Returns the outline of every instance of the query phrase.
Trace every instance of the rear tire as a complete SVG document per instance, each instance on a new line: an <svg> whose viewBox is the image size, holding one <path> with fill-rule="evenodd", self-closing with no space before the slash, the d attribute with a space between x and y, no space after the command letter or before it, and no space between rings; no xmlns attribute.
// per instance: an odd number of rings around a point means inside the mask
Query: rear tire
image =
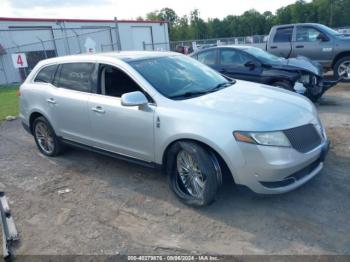
<svg viewBox="0 0 350 262"><path fill-rule="evenodd" d="M197 143L193 142L187 142L183 141L174 143L170 149L167 155L166 172L168 176L169 184L172 190L181 201L188 205L200 207L211 204L214 200L222 179L221 170L215 155Z"/></svg>
<svg viewBox="0 0 350 262"><path fill-rule="evenodd" d="M342 72L347 74L347 76L341 81L344 82L350 82L350 56L346 56L338 60L335 64L333 68L334 72L334 75L335 79L338 79L342 76Z"/></svg>
<svg viewBox="0 0 350 262"><path fill-rule="evenodd" d="M45 117L38 117L34 120L33 125L33 133L36 144L41 153L47 156L52 157L59 155L62 151L63 150L63 146L59 139L56 135L52 127Z"/></svg>

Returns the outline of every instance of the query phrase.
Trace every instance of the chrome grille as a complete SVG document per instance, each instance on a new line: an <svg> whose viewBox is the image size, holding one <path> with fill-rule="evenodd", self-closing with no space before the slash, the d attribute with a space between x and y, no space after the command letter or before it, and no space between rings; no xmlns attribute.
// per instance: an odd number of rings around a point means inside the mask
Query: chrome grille
<svg viewBox="0 0 350 262"><path fill-rule="evenodd" d="M312 124L309 124L298 127L289 129L283 131L289 140L293 148L300 152L305 153L315 148L321 144L321 138L314 125Z"/></svg>

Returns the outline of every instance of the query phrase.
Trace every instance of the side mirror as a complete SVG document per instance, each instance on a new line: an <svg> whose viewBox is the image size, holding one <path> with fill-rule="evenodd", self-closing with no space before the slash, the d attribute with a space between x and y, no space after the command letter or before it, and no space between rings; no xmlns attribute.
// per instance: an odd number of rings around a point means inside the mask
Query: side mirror
<svg viewBox="0 0 350 262"><path fill-rule="evenodd" d="M258 65L256 62L252 61L249 61L245 63L244 66L249 68L250 70L254 70Z"/></svg>
<svg viewBox="0 0 350 262"><path fill-rule="evenodd" d="M140 106L144 105L148 103L148 101L146 97L143 93L139 91L135 91L135 92L126 93L122 95L121 100L121 104L124 106Z"/></svg>
<svg viewBox="0 0 350 262"><path fill-rule="evenodd" d="M325 34L321 33L317 36L317 39L323 42L325 42L329 40L327 36Z"/></svg>

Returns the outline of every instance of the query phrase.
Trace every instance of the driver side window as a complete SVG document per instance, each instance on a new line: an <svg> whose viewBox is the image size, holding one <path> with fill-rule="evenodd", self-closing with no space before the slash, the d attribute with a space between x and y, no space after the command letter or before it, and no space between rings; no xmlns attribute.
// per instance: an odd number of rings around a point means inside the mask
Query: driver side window
<svg viewBox="0 0 350 262"><path fill-rule="evenodd" d="M300 26L298 28L297 26L296 37L296 41L299 42L314 42L318 41L318 36L323 33L312 27Z"/></svg>
<svg viewBox="0 0 350 262"><path fill-rule="evenodd" d="M103 95L109 96L116 97L120 98L123 94L136 91L143 91L127 74L120 70L112 66L108 65L100 65L100 88L99 93Z"/></svg>
<svg viewBox="0 0 350 262"><path fill-rule="evenodd" d="M220 61L221 65L225 65L230 66L230 65L235 66L244 66L245 64L246 63L251 60L248 56L247 56L241 52L234 49L224 49L220 51Z"/></svg>

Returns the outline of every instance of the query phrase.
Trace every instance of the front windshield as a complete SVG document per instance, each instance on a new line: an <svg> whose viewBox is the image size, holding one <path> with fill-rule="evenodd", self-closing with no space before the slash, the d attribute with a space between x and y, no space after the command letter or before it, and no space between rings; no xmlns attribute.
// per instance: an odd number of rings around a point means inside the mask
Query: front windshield
<svg viewBox="0 0 350 262"><path fill-rule="evenodd" d="M130 65L136 70L161 94L168 98L177 99L194 97L218 90L232 84L234 82L231 82L207 66L191 58L184 56L174 55L176 56L171 56L152 58L129 62Z"/></svg>
<svg viewBox="0 0 350 262"><path fill-rule="evenodd" d="M284 58L278 57L263 50L258 48L254 48L250 47L251 48L246 48L243 50L252 55L262 62L268 64L280 64Z"/></svg>

